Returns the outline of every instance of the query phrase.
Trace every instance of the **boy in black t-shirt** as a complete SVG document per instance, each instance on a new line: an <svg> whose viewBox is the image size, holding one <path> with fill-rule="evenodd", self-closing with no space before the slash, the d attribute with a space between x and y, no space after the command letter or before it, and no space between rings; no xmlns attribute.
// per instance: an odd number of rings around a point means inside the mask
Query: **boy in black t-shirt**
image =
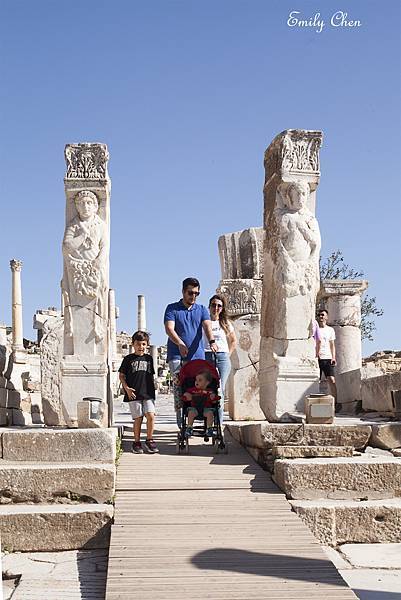
<svg viewBox="0 0 401 600"><path fill-rule="evenodd" d="M125 393L124 402L128 402L134 422L134 436L133 453L144 453L140 439L143 416L146 416L147 426L147 436L144 446L149 453L159 452L153 439L155 404L154 368L152 357L145 352L149 344L149 333L142 331L136 331L132 337L132 341L134 353L125 356L119 369L119 378Z"/></svg>

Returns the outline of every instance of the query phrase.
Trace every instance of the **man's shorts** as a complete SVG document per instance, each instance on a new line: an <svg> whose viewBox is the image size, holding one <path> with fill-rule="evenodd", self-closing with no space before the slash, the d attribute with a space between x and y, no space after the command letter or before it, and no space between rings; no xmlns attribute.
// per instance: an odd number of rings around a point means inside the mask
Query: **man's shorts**
<svg viewBox="0 0 401 600"><path fill-rule="evenodd" d="M318 360L320 371L320 378L322 377L322 373L324 373L325 377L334 377L334 365L332 365L331 360L332 359L320 359Z"/></svg>
<svg viewBox="0 0 401 600"><path fill-rule="evenodd" d="M134 400L128 402L131 413L133 420L139 417L143 417L147 413L155 413L155 401L152 399L147 399L143 400Z"/></svg>

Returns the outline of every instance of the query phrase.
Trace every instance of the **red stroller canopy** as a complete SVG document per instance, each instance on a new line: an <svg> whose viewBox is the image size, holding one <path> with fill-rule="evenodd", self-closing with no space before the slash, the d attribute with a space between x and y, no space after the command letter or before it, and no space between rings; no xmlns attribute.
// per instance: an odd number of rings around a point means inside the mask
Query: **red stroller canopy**
<svg viewBox="0 0 401 600"><path fill-rule="evenodd" d="M206 360L197 359L187 363L181 367L179 374L180 385L182 385L186 379L194 378L201 372L205 371L205 370L210 372L214 380L219 384L219 376L218 372L215 367Z"/></svg>

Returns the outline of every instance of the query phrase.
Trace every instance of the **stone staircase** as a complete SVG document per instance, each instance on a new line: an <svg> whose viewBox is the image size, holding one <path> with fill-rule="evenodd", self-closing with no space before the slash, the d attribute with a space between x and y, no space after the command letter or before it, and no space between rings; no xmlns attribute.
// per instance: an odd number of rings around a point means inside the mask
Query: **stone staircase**
<svg viewBox="0 0 401 600"><path fill-rule="evenodd" d="M345 543L390 543L399 542L401 535L401 458L392 455L390 449L401 445L401 423L379 423L367 424L354 420L339 419L334 425L263 423L242 424L230 423L228 427L231 433L265 469L270 471L275 482L285 493L295 512L304 520L321 543L335 547ZM388 450L372 448L373 444Z"/></svg>
<svg viewBox="0 0 401 600"><path fill-rule="evenodd" d="M45 428L5 429L0 430L0 531L3 551L52 551L88 548L103 548L108 546L113 509L112 505L115 489L116 433L115 429L55 429Z"/></svg>

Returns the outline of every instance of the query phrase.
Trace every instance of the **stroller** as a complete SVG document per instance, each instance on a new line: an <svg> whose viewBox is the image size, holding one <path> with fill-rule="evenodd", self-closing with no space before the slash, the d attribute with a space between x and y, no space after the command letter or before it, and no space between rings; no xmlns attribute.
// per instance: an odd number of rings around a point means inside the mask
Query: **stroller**
<svg viewBox="0 0 401 600"><path fill-rule="evenodd" d="M211 373L212 379L208 389L217 395L219 384L219 374L215 367L205 360L198 359L189 362L182 366L179 373L179 380L182 394L194 387L195 380L196 376L202 372L207 371ZM227 448L223 437L222 430L219 418L219 410L220 400L217 396L217 398L211 407L213 411L213 433L211 437L212 444L216 453L227 453ZM183 399L181 409L181 423L180 430L177 435L177 453L189 453L189 440L186 435L186 431L188 424L188 409L191 404ZM193 436L203 437L204 441L208 443L209 439L207 434L206 419L203 414L204 404L204 397L201 395L192 394L193 402L198 412L198 416L195 417L195 421L202 421L202 425L193 427Z"/></svg>

